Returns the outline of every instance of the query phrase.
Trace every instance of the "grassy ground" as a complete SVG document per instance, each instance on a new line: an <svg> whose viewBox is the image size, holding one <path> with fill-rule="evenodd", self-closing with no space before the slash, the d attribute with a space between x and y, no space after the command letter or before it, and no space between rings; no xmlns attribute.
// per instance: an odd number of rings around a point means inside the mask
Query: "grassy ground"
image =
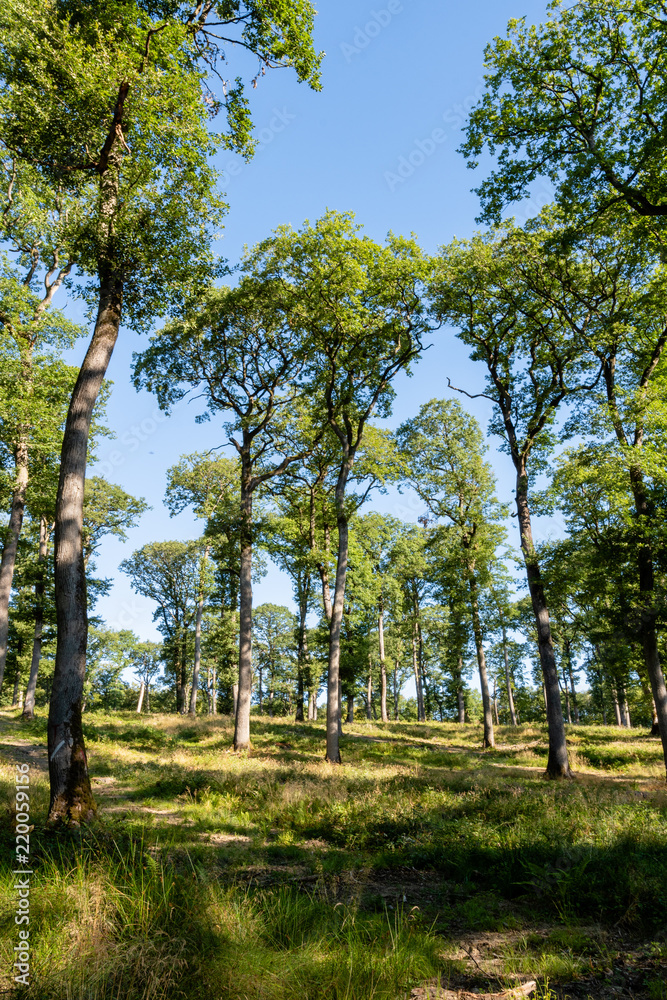
<svg viewBox="0 0 667 1000"><path fill-rule="evenodd" d="M32 985L21 996L81 1000L200 998L208 1000L397 1000L428 980L476 991L500 989L536 978L539 998L628 997L667 1000L667 797L659 741L642 731L595 727L567 727L576 780L564 784L543 780L547 741L541 727L499 728L494 751L481 751L481 727L450 724L359 724L345 727L342 768L323 763L324 726L254 718L252 754L230 753L231 719L191 721L170 716L90 715L85 724L99 821L81 834L41 834L48 801L44 718L25 725L8 712L0 714L1 853L0 989L9 990L15 940L12 856L13 761L31 762L32 814Z"/></svg>

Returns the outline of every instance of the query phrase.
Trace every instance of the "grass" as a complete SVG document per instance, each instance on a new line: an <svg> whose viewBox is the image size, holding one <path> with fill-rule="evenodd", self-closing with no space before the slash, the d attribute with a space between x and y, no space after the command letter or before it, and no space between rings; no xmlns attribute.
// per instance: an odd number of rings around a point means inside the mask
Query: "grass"
<svg viewBox="0 0 667 1000"><path fill-rule="evenodd" d="M0 791L4 800L0 845L5 875L0 876L0 988L12 993L15 895L11 873L13 760L31 761L32 822L31 938L34 949L28 998L92 1000L186 998L252 1000L398 1000L429 979L482 991L536 978L540 998L630 997L667 1000L667 800L659 741L640 731L598 727L567 727L576 780L566 783L545 781L546 735L540 727L498 728L496 750L482 751L480 726L443 723L345 726L342 768L324 764L324 725L254 717L252 753L231 753L231 720L93 714L86 719L86 739L100 819L81 834L41 833L48 802L44 717L25 725L6 710L0 720Z"/></svg>

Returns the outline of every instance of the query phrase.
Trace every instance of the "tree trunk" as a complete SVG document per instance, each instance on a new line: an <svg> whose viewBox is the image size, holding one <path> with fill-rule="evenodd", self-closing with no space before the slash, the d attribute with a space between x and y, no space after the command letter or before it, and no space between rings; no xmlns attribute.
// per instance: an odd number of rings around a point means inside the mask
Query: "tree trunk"
<svg viewBox="0 0 667 1000"><path fill-rule="evenodd" d="M394 661L393 682L394 717L395 722L399 720L399 699L400 693L398 687L398 674L399 660L397 657Z"/></svg>
<svg viewBox="0 0 667 1000"><path fill-rule="evenodd" d="M353 724L354 720L354 695L347 695L347 718L346 720L348 724Z"/></svg>
<svg viewBox="0 0 667 1000"><path fill-rule="evenodd" d="M579 725L579 714L572 665L572 657L570 640L565 638L565 647L567 662L567 672L569 680L573 714L575 723Z"/></svg>
<svg viewBox="0 0 667 1000"><path fill-rule="evenodd" d="M379 640L380 668L381 678L381 722L388 722L389 720L387 709L387 677L385 659L384 632L383 627L383 611L381 607L378 620Z"/></svg>
<svg viewBox="0 0 667 1000"><path fill-rule="evenodd" d="M306 669L306 653L307 649L306 622L308 607L308 601L307 597L309 588L303 580L300 589L297 658L297 693L295 722L304 722L304 677Z"/></svg>
<svg viewBox="0 0 667 1000"><path fill-rule="evenodd" d="M500 725L499 720L498 708L497 693L497 678L498 677L494 676L493 707L496 727Z"/></svg>
<svg viewBox="0 0 667 1000"><path fill-rule="evenodd" d="M238 705L238 684L234 683L232 686L233 711L234 718L236 718L237 709Z"/></svg>
<svg viewBox="0 0 667 1000"><path fill-rule="evenodd" d="M145 691L145 683L142 679L140 686L140 688L136 710L137 714L141 713L142 709Z"/></svg>
<svg viewBox="0 0 667 1000"><path fill-rule="evenodd" d="M336 486L335 494L338 534L338 546L334 597L331 610L328 668L326 759L330 764L341 764L339 743L340 719L339 677L340 661L340 638L343 614L348 558L348 522L344 504L346 483L352 466L353 458L346 454L341 466Z"/></svg>
<svg viewBox="0 0 667 1000"><path fill-rule="evenodd" d="M565 696L566 712L567 723L570 724L572 723L572 719L570 707L570 703L569 690L567 682L567 678L565 674L565 670L563 668L563 681L561 687L563 691Z"/></svg>
<svg viewBox="0 0 667 1000"><path fill-rule="evenodd" d="M211 690L212 698L212 713L214 716L217 715L217 664L215 660L212 669L212 686Z"/></svg>
<svg viewBox="0 0 667 1000"><path fill-rule="evenodd" d="M250 714L252 679L252 551L253 544L252 523L252 494L250 482L251 471L249 453L245 452L242 456L241 508L242 514L240 536L241 534L239 609L239 669L238 698L235 721L234 747L236 751L250 748Z"/></svg>
<svg viewBox="0 0 667 1000"><path fill-rule="evenodd" d="M622 721L619 702L616 687L612 680L610 678L610 686L616 721L617 727L622 727Z"/></svg>
<svg viewBox="0 0 667 1000"><path fill-rule="evenodd" d="M493 748L495 744L493 726L492 708L489 690L485 656L483 645L481 625L479 615L477 582L473 567L468 567L471 613L478 665L483 705L483 717L484 727L483 744L484 748Z"/></svg>
<svg viewBox="0 0 667 1000"><path fill-rule="evenodd" d="M35 586L35 620L32 656L30 673L25 698L23 717L27 719L32 719L34 714L36 687L41 655L44 609L45 577L49 530L47 520L42 516L40 520L39 552L38 557L38 574Z"/></svg>
<svg viewBox="0 0 667 1000"><path fill-rule="evenodd" d="M372 720L372 658L370 653L369 655L367 691L367 696L366 713L368 722Z"/></svg>
<svg viewBox="0 0 667 1000"><path fill-rule="evenodd" d="M412 640L412 656L418 707L418 722L425 722L424 702L418 659L416 633L416 620L413 625Z"/></svg>
<svg viewBox="0 0 667 1000"><path fill-rule="evenodd" d="M26 440L21 440L18 445L15 456L16 479L12 497L9 522L7 527L0 565L0 690L2 687L6 663L9 620L9 607L20 534L24 517L26 493L28 482L28 448Z"/></svg>
<svg viewBox="0 0 667 1000"><path fill-rule="evenodd" d="M312 690L309 692L308 707L308 721L312 721L316 720L317 716L316 711L316 692Z"/></svg>
<svg viewBox="0 0 667 1000"><path fill-rule="evenodd" d="M532 535L532 526L527 491L527 471L521 466L517 471L516 503L521 539L521 546L537 631L539 653L544 681L549 741L549 750L546 775L552 778L571 778L567 749L555 658L551 634L549 614Z"/></svg>
<svg viewBox="0 0 667 1000"><path fill-rule="evenodd" d="M515 710L511 681L507 644L506 629L503 621L502 628L502 637L506 686L507 690L511 721L513 727L517 727L517 718Z"/></svg>
<svg viewBox="0 0 667 1000"><path fill-rule="evenodd" d="M97 811L91 789L81 722L82 698L86 667L87 629L87 596L82 535L83 523L83 500L88 441L93 411L117 339L121 317L123 285L113 266L113 252L101 264L99 308L93 336L75 385L67 416L61 453L60 472L56 504L54 557L57 630L57 644L48 725L48 743L50 786L49 825L75 824L93 817ZM118 197L118 174L115 168L107 172L101 179L101 217L108 226L111 238Z"/></svg>
<svg viewBox="0 0 667 1000"><path fill-rule="evenodd" d="M204 583L203 576L210 549L207 544L204 551L201 567L200 580L200 584L196 617L195 634L195 648L192 687L189 709L189 714L196 717L196 705L199 682L199 678L201 663L201 627L203 611L204 597Z"/></svg>

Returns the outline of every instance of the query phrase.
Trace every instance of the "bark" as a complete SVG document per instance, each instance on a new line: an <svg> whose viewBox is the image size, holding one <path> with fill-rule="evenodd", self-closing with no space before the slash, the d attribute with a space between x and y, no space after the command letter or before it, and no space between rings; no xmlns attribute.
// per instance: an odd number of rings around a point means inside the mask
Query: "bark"
<svg viewBox="0 0 667 1000"><path fill-rule="evenodd" d="M418 712L418 722L425 722L424 702L418 658L416 632L416 621L414 622L412 634L412 653L413 669L414 673L417 698Z"/></svg>
<svg viewBox="0 0 667 1000"><path fill-rule="evenodd" d="M527 491L527 470L520 465L517 472L516 504L520 530L522 551L537 630L539 652L544 682L549 740L549 750L546 775L552 778L571 778L567 749L556 664L551 634L549 614L532 534L532 526Z"/></svg>
<svg viewBox="0 0 667 1000"><path fill-rule="evenodd" d="M571 647L569 639L565 639L565 647L567 662L567 670L569 681L573 714L575 723L578 724L580 720L572 666L572 658Z"/></svg>
<svg viewBox="0 0 667 1000"><path fill-rule="evenodd" d="M495 720L495 723L498 727L499 723L498 705L497 696L497 680L494 676L493 708Z"/></svg>
<svg viewBox="0 0 667 1000"><path fill-rule="evenodd" d="M619 727L622 727L622 722L620 708L617 691L614 683L610 680L610 686L616 721L616 725Z"/></svg>
<svg viewBox="0 0 667 1000"><path fill-rule="evenodd" d="M347 695L347 718L346 720L348 724L353 724L354 720L354 695Z"/></svg>
<svg viewBox="0 0 667 1000"><path fill-rule="evenodd" d="M140 686L140 688L136 710L137 714L141 713L142 709L145 691L146 686L144 681L142 679Z"/></svg>
<svg viewBox="0 0 667 1000"><path fill-rule="evenodd" d="M81 722L83 684L85 678L87 638L87 596L82 538L83 520L83 499L88 441L93 411L118 335L121 317L123 287L121 277L114 271L112 255L101 263L99 307L93 336L75 385L67 417L61 453L60 473L56 504L54 559L56 596L57 644L48 726L48 742L50 785L49 825L75 824L93 817L96 809L91 790ZM117 205L118 191L117 171L113 169L101 178L101 214L111 228Z"/></svg>
<svg viewBox="0 0 667 1000"><path fill-rule="evenodd" d="M387 677L385 659L384 632L383 627L383 611L380 607L378 622L381 683L381 722L388 722L389 718L387 710Z"/></svg>
<svg viewBox="0 0 667 1000"><path fill-rule="evenodd" d="M570 724L572 723L572 719L570 707L570 702L569 691L567 683L567 679L565 675L565 671L563 669L563 681L561 687L563 691L565 696L566 712L567 723Z"/></svg>
<svg viewBox="0 0 667 1000"><path fill-rule="evenodd" d="M330 764L341 764L341 759L339 743L340 723L340 638L343 614L348 558L348 522L344 505L346 484L354 458L346 454L342 463L336 485L335 494L338 534L338 546L334 597L331 607L328 667L326 759Z"/></svg>
<svg viewBox="0 0 667 1000"><path fill-rule="evenodd" d="M307 635L306 624L308 608L308 600L311 584L310 574L306 571L301 579L299 594L299 612L297 658L297 696L295 721L304 722L305 677L307 668Z"/></svg>
<svg viewBox="0 0 667 1000"><path fill-rule="evenodd" d="M372 659L369 653L368 675L367 690L367 695L366 714L369 721L372 719Z"/></svg>
<svg viewBox="0 0 667 1000"><path fill-rule="evenodd" d="M492 708L489 690L488 679L478 604L478 589L473 567L468 567L471 612L479 672L483 706L483 720L484 724L483 747L488 748L493 748L495 744L493 726Z"/></svg>
<svg viewBox="0 0 667 1000"><path fill-rule="evenodd" d="M9 619L9 607L20 534L24 517L26 493L28 482L28 451L27 440L20 440L15 453L16 478L11 503L9 523L7 527L5 541L0 562L0 690L2 687L6 663Z"/></svg>
<svg viewBox="0 0 667 1000"><path fill-rule="evenodd" d="M308 705L308 721L312 721L316 720L317 716L316 707L316 692L311 690L309 694Z"/></svg>
<svg viewBox="0 0 667 1000"><path fill-rule="evenodd" d="M212 714L217 716L217 666L215 661L212 668L212 685L211 689L212 701Z"/></svg>
<svg viewBox="0 0 667 1000"><path fill-rule="evenodd" d="M25 698L23 717L27 719L32 719L34 714L36 687L41 656L44 610L44 601L46 562L48 551L48 524L45 518L40 517L40 528L38 564L38 575L35 585L35 618L32 657L30 673Z"/></svg>
<svg viewBox="0 0 667 1000"><path fill-rule="evenodd" d="M200 584L196 617L195 634L195 650L192 686L189 709L190 716L196 716L196 705L199 682L199 678L201 662L201 628L204 598L203 576L204 570L209 554L209 546L206 546L203 557L202 563Z"/></svg>
<svg viewBox="0 0 667 1000"><path fill-rule="evenodd" d="M237 708L238 704L238 684L232 684L232 689L233 711L234 717L236 717Z"/></svg>
<svg viewBox="0 0 667 1000"><path fill-rule="evenodd" d="M398 687L398 674L399 660L398 658L394 661L393 684L394 716L395 721L399 721L399 697L400 693Z"/></svg>
<svg viewBox="0 0 667 1000"><path fill-rule="evenodd" d="M234 750L250 749L250 712L252 681L252 655L251 651L252 631L252 549L253 545L251 473L249 456L247 452L241 456L242 462L241 491L240 571L239 608L239 666L238 699L235 716Z"/></svg>
<svg viewBox="0 0 667 1000"><path fill-rule="evenodd" d="M505 625L503 621L502 628L502 637L506 685L508 696L508 702L510 711L511 723L513 727L517 727L517 718L514 703L509 665L509 660L507 648L507 641Z"/></svg>

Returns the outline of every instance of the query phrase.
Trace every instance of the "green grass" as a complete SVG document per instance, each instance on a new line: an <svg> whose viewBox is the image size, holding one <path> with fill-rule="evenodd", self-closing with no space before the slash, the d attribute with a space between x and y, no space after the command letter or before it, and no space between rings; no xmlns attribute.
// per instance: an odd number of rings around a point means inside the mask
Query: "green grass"
<svg viewBox="0 0 667 1000"><path fill-rule="evenodd" d="M346 727L340 769L323 762L323 725L254 718L251 754L230 753L231 720L91 714L86 719L86 740L100 819L82 834L41 833L48 803L44 717L26 726L8 712L0 713L0 760L31 760L34 877L31 892L31 926L35 948L28 999L174 998L399 1000L414 986L437 977L456 986L497 990L528 978L537 979L542 996L659 998L667 975L667 802L659 741L639 731L594 727L567 727L576 779L568 783L544 781L546 734L540 727L498 728L496 750L482 751L480 726L448 724L358 724ZM15 936L12 875L0 878L0 989L11 990L10 965ZM0 847L3 863L12 861L10 764L0 767L3 816Z"/></svg>

